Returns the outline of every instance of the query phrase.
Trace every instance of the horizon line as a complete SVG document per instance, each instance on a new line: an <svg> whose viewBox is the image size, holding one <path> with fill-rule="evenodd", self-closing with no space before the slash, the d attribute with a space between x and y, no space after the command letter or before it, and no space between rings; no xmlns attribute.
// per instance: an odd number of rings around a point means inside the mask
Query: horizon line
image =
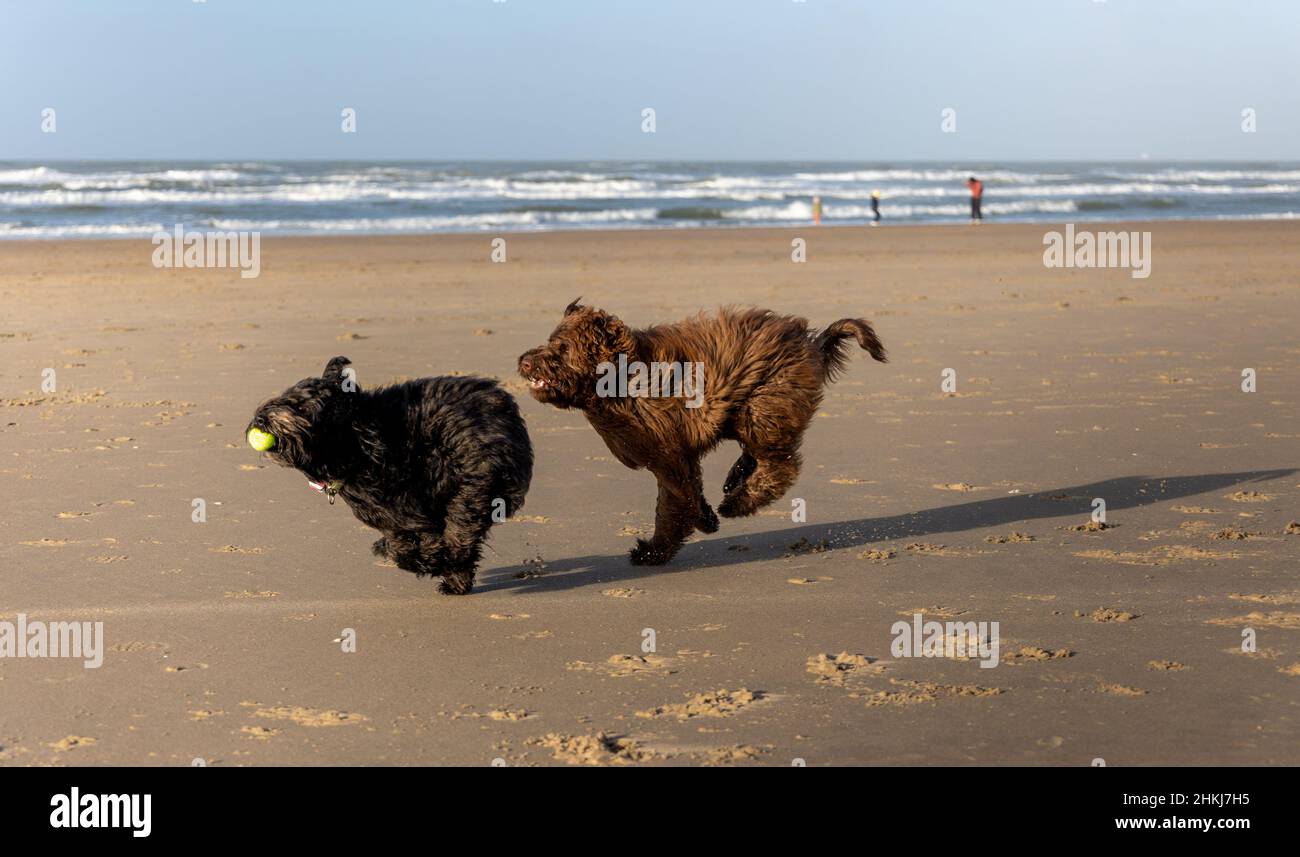
<svg viewBox="0 0 1300 857"><path fill-rule="evenodd" d="M1227 158L1033 158L907 159L880 158L874 159L848 158L702 158L698 157L660 158L605 157L493 158L429 157L412 158L302 157L261 157L239 156L212 157L136 157L37 158L0 158L0 164L21 163L51 164L64 163L117 163L140 162L206 163L213 162L314 163L341 162L376 163L430 163L443 162L497 164L528 163L635 163L668 164L695 163L762 164L801 163L816 164L953 164L998 163L1046 164L1059 163L1082 164L1140 164L1149 163L1300 164L1300 158L1261 158L1249 159Z"/></svg>

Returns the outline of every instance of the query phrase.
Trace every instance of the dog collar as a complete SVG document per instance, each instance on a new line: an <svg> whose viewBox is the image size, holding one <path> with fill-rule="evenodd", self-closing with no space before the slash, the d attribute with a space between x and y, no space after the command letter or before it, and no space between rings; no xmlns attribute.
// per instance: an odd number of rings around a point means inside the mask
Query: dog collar
<svg viewBox="0 0 1300 857"><path fill-rule="evenodd" d="M333 505L335 501L335 497L341 488L343 484L341 480L335 480L328 482L308 480L308 484L314 489L319 492L324 492L327 496L330 504Z"/></svg>

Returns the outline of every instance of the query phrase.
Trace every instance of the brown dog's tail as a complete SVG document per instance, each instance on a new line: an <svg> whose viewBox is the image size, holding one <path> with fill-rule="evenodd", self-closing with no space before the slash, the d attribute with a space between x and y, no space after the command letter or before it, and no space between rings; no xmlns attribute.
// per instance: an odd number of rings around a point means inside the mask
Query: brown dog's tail
<svg viewBox="0 0 1300 857"><path fill-rule="evenodd" d="M861 319L846 318L833 323L820 332L813 341L814 348L821 354L826 382L834 381L846 367L848 358L844 341L850 337L855 338L862 349L868 351L874 359L880 362L888 362L886 351L870 324L865 320Z"/></svg>

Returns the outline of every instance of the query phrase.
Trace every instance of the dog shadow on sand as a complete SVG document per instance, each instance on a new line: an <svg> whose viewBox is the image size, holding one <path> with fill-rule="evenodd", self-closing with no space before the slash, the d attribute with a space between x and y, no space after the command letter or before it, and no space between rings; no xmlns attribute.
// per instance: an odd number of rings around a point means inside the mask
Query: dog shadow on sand
<svg viewBox="0 0 1300 857"><path fill-rule="evenodd" d="M1299 472L1294 468L1189 476L1165 477L1133 476L1020 495L1008 495L893 516L803 525L757 533L709 538L686 544L669 564L651 567L631 565L625 552L548 560L540 577L534 564L482 570L476 591L552 592L598 584L602 585L733 564L778 558L789 553L789 546L803 539L812 544L825 543L828 550L863 547L881 542L996 527L1038 519L1072 518L1081 523L1090 517L1093 498L1103 498L1111 522L1124 510L1287 477ZM745 550L729 549L735 544Z"/></svg>

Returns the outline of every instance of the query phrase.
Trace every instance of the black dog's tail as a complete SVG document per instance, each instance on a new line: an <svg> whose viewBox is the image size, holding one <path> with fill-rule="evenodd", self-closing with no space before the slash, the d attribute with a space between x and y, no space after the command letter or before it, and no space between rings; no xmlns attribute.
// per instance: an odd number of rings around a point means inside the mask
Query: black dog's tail
<svg viewBox="0 0 1300 857"><path fill-rule="evenodd" d="M813 341L814 348L821 354L824 374L827 382L835 380L846 367L848 358L844 341L850 337L855 338L862 349L868 351L874 359L880 362L888 362L886 351L869 323L862 319L845 318L833 323L820 332Z"/></svg>

